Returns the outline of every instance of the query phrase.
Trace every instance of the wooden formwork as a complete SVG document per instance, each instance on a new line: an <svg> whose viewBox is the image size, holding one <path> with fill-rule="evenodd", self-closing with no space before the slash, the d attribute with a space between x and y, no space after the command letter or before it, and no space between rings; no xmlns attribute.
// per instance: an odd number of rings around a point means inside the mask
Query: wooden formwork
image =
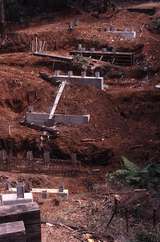
<svg viewBox="0 0 160 242"><path fill-rule="evenodd" d="M108 51L100 51L82 50L74 50L76 51L71 51L70 54L75 55L82 55L86 57L91 57L96 59L100 59L101 57L101 60L110 62L115 65L126 66L130 66L135 64L136 63L136 59L138 58L140 53L130 52L126 52Z"/></svg>

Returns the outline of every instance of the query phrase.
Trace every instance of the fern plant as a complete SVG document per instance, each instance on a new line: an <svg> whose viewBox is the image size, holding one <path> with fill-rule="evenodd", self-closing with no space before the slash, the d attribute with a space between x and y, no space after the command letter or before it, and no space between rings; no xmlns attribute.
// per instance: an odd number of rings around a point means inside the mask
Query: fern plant
<svg viewBox="0 0 160 242"><path fill-rule="evenodd" d="M126 157L122 156L122 168L114 172L109 174L109 176L108 176L111 181L119 181L124 182L130 185L133 185L141 187L147 187L151 185L154 187L158 186L160 183L160 164L149 164L143 168L141 168L134 163L127 159Z"/></svg>

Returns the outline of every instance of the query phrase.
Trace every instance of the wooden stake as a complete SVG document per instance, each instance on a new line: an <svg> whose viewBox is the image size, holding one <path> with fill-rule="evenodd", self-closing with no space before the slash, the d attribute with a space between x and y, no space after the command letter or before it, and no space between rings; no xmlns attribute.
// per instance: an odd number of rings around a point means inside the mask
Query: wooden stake
<svg viewBox="0 0 160 242"><path fill-rule="evenodd" d="M157 223L156 209L153 209L153 228L155 228Z"/></svg>
<svg viewBox="0 0 160 242"><path fill-rule="evenodd" d="M129 220L128 213L128 209L126 207L125 211L125 215L126 225L126 231L128 234L129 230Z"/></svg>

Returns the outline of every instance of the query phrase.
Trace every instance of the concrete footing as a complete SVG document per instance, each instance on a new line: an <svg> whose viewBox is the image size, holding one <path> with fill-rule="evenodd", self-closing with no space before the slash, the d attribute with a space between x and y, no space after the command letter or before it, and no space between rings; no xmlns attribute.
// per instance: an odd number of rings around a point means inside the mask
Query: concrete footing
<svg viewBox="0 0 160 242"><path fill-rule="evenodd" d="M41 242L41 230L40 211L39 206L35 203L25 203L27 204L22 204L10 205L0 206L0 226L4 226L2 224L15 222L19 221L23 221L25 229L26 235L26 241L29 242ZM2 240L6 242L12 241L15 242L25 242L25 240L12 240L6 241L8 240ZM21 226L22 228L22 232L23 230L23 226Z"/></svg>
<svg viewBox="0 0 160 242"><path fill-rule="evenodd" d="M30 124L43 125L53 126L56 123L60 123L66 125L77 125L88 124L90 120L90 115L73 115L55 114L53 118L54 119L49 120L49 114L47 113L31 112L27 112L25 117L25 121Z"/></svg>
<svg viewBox="0 0 160 242"><path fill-rule="evenodd" d="M41 193L46 192L46 194L53 194L62 195L68 199L69 194L69 190L68 189L64 189L61 191L58 190L60 189L55 189L41 188L32 188L31 192L34 194L43 194ZM16 192L16 188L10 188L9 191L12 192Z"/></svg>
<svg viewBox="0 0 160 242"><path fill-rule="evenodd" d="M17 198L17 194L15 193L11 194L1 194L1 201L2 205L11 205L22 204L26 203L33 202L33 198L32 193L24 193L24 198Z"/></svg>
<svg viewBox="0 0 160 242"><path fill-rule="evenodd" d="M57 123L61 123L66 125L68 124L77 125L88 124L90 120L90 115L67 115L59 114L55 114L54 118L54 122Z"/></svg>
<svg viewBox="0 0 160 242"><path fill-rule="evenodd" d="M56 81L67 81L68 83L82 85L88 85L88 86L90 85L102 90L104 89L104 81L103 77L91 76L87 76L83 75L81 76L65 75L61 75L57 74L53 76L53 79Z"/></svg>
<svg viewBox="0 0 160 242"><path fill-rule="evenodd" d="M132 31L134 30L130 31L126 29L124 30L120 30L107 28L104 30L108 33L116 35L119 35L120 37L128 40L135 39L137 34L136 35L136 31Z"/></svg>
<svg viewBox="0 0 160 242"><path fill-rule="evenodd" d="M15 221L17 222L13 222L0 224L0 242L26 242L26 234L25 230L24 223L23 221Z"/></svg>
<svg viewBox="0 0 160 242"><path fill-rule="evenodd" d="M25 122L29 124L44 125L46 124L49 119L49 113L33 112L27 112L25 118Z"/></svg>

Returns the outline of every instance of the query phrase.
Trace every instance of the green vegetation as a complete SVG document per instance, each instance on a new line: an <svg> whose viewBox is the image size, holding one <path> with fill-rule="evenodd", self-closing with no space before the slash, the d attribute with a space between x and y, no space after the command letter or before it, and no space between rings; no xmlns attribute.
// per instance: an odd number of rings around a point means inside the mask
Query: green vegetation
<svg viewBox="0 0 160 242"><path fill-rule="evenodd" d="M143 168L141 168L134 163L130 161L125 157L123 155L122 159L123 163L122 164L122 168L114 172L109 174L108 177L110 181L126 183L126 184L136 186L142 188L147 188L151 187L155 189L157 188L160 183L160 164L158 163L151 163L147 165Z"/></svg>
<svg viewBox="0 0 160 242"><path fill-rule="evenodd" d="M100 10L100 11L104 12L114 6L111 0L80 0L82 1L76 0L0 0L0 2L3 1L5 6L5 12L6 20L9 21L23 22L25 20L29 17L31 17L48 12L53 12L57 10L66 8L67 7L71 7L82 8L87 10L91 8L92 9Z"/></svg>
<svg viewBox="0 0 160 242"><path fill-rule="evenodd" d="M129 241L132 242L159 242L160 240L160 233L157 231L152 231L152 232L145 230L141 230L143 231L138 232L135 237L135 240L133 241Z"/></svg>
<svg viewBox="0 0 160 242"><path fill-rule="evenodd" d="M85 72L88 68L90 62L90 58L84 57L81 55L76 55L73 57L72 64L73 66L79 69L85 70Z"/></svg>
<svg viewBox="0 0 160 242"><path fill-rule="evenodd" d="M20 22L24 20L26 20L26 18L31 17L37 15L41 13L53 11L57 10L66 6L66 1L64 0L41 0L6 0L4 1L5 7L5 13L7 21L13 21Z"/></svg>

